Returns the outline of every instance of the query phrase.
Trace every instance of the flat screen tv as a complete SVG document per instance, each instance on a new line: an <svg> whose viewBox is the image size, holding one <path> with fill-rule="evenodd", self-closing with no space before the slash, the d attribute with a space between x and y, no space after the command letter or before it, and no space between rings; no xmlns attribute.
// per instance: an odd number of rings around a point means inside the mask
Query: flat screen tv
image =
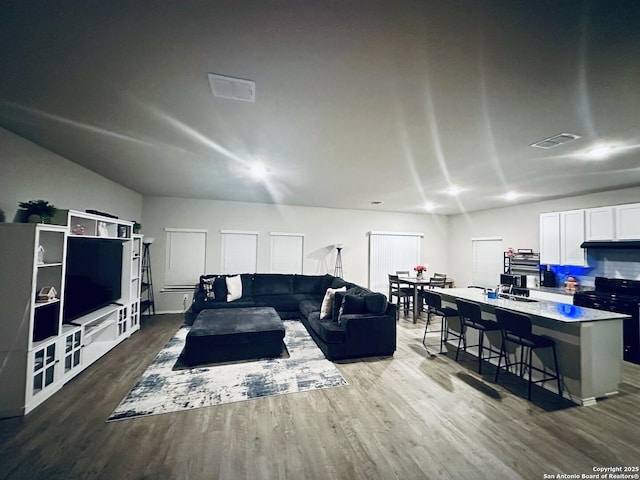
<svg viewBox="0 0 640 480"><path fill-rule="evenodd" d="M70 237L67 244L66 277L64 308L64 322L69 323L81 316L89 313L109 304L116 302L121 298L121 288L123 249L123 245L120 241L90 238Z"/></svg>

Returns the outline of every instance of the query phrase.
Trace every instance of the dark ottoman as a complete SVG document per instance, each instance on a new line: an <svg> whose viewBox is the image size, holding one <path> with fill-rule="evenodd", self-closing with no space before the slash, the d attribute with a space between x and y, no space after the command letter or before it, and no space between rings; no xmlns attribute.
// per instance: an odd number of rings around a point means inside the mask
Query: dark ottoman
<svg viewBox="0 0 640 480"><path fill-rule="evenodd" d="M183 362L189 366L199 364L280 356L283 350L284 326L275 309L271 307L246 307L248 308L207 309L200 312L186 337L186 343L182 358Z"/></svg>

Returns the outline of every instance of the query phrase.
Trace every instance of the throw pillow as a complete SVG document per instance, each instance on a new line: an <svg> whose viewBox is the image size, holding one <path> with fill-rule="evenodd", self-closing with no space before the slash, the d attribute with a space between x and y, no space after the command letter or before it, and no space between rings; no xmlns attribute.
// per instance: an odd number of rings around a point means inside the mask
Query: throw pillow
<svg viewBox="0 0 640 480"><path fill-rule="evenodd" d="M356 295L352 295L348 294L343 297L341 305L339 311L339 313L336 319L338 325L342 325L342 316L352 314L359 314L368 313L365 304L365 300L362 296Z"/></svg>
<svg viewBox="0 0 640 480"><path fill-rule="evenodd" d="M226 277L227 297L227 302L230 302L242 298L242 283L240 275L236 275L234 276L230 276Z"/></svg>
<svg viewBox="0 0 640 480"><path fill-rule="evenodd" d="M320 315L320 319L329 318L332 313L334 296L336 292L342 291L346 291L346 287L342 287L336 289L328 288L323 299L321 307Z"/></svg>
<svg viewBox="0 0 640 480"><path fill-rule="evenodd" d="M202 278L201 281L202 288L205 294L204 301L212 301L216 299L214 288L215 277L210 278Z"/></svg>

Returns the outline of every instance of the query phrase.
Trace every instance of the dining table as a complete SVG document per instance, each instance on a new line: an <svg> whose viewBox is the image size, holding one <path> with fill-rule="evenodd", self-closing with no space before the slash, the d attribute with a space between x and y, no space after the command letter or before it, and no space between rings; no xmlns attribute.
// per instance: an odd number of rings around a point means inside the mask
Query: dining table
<svg viewBox="0 0 640 480"><path fill-rule="evenodd" d="M419 296L419 292L425 288L432 288L431 280L430 278L406 277L403 276L398 278L400 285L410 285L413 289L413 306L412 319L414 324L417 323L421 308L421 304ZM454 279L446 278L444 283L446 288L452 288L454 284Z"/></svg>

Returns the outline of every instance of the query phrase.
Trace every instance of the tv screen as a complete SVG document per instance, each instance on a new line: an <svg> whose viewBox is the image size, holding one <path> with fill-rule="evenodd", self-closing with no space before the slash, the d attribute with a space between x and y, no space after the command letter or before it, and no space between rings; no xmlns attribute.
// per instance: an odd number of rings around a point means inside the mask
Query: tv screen
<svg viewBox="0 0 640 480"><path fill-rule="evenodd" d="M123 246L120 241L89 238L69 237L67 245L66 278L64 312L64 322L68 323L79 317L119 300L121 296L121 289Z"/></svg>

